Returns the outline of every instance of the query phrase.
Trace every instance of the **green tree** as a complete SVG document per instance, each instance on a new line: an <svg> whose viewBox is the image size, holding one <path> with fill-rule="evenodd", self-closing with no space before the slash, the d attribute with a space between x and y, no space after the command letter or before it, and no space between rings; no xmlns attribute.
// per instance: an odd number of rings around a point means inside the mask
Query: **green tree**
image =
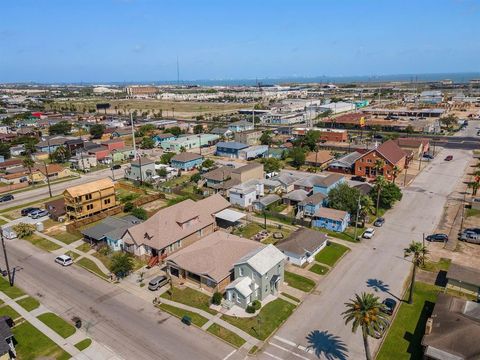
<svg viewBox="0 0 480 360"><path fill-rule="evenodd" d="M414 133L414 129L412 125L408 125L405 130L407 134L412 134Z"/></svg>
<svg viewBox="0 0 480 360"><path fill-rule="evenodd" d="M61 121L57 123L50 126L48 130L49 131L49 135L69 135L72 129L72 125L70 122L66 121Z"/></svg>
<svg viewBox="0 0 480 360"><path fill-rule="evenodd" d="M186 152L186 148L183 146L180 147L180 152L182 153Z"/></svg>
<svg viewBox="0 0 480 360"><path fill-rule="evenodd" d="M180 127L176 126L174 127L172 127L168 129L168 132L177 137L182 134L182 131Z"/></svg>
<svg viewBox="0 0 480 360"><path fill-rule="evenodd" d="M198 124L194 126L193 130L194 134L202 134L204 131L203 125L199 124Z"/></svg>
<svg viewBox="0 0 480 360"><path fill-rule="evenodd" d="M260 143L263 145L271 145L273 141L272 134L273 133L269 130L267 130L263 132L259 139Z"/></svg>
<svg viewBox="0 0 480 360"><path fill-rule="evenodd" d="M376 332L381 332L382 330L387 328L389 322L385 307L379 300L379 298L370 293L362 293L359 295L355 293L355 298L344 304L346 305L347 310L342 313L346 325L352 322L352 332L356 333L359 327L361 329L366 358L368 360L372 359L368 338L370 336L374 336Z"/></svg>
<svg viewBox="0 0 480 360"><path fill-rule="evenodd" d="M12 228L19 238L24 238L29 236L33 234L35 230L36 230L35 225L21 222L13 226Z"/></svg>
<svg viewBox="0 0 480 360"><path fill-rule="evenodd" d="M134 268L134 263L132 258L129 254L122 252L117 252L112 255L110 266L109 265L109 270L118 277L122 278L129 274Z"/></svg>
<svg viewBox="0 0 480 360"><path fill-rule="evenodd" d="M444 117L440 119L441 124L445 126L448 130L451 130L457 123L458 125L458 119L456 115L451 114L449 115Z"/></svg>
<svg viewBox="0 0 480 360"><path fill-rule="evenodd" d="M71 157L71 153L68 147L61 145L63 146L60 146L52 153L50 155L51 160L58 163L63 163L68 159Z"/></svg>
<svg viewBox="0 0 480 360"><path fill-rule="evenodd" d="M95 124L91 126L89 132L93 140L94 139L100 139L103 135L106 129L105 125L101 124Z"/></svg>
<svg viewBox="0 0 480 360"><path fill-rule="evenodd" d="M202 166L204 168L210 168L214 166L215 164L215 163L212 159L208 159L208 158L203 161Z"/></svg>
<svg viewBox="0 0 480 360"><path fill-rule="evenodd" d="M155 147L155 143L153 139L151 137L147 136L144 136L141 142L141 147L144 149L151 149Z"/></svg>
<svg viewBox="0 0 480 360"><path fill-rule="evenodd" d="M408 303L411 304L413 303L413 296L416 273L417 268L422 264L424 264L428 254L428 249L420 242L411 241L409 247L404 249L404 258L411 258L412 263L413 265L413 269L411 279L409 295Z"/></svg>
<svg viewBox="0 0 480 360"><path fill-rule="evenodd" d="M198 183L196 182L200 181L201 177L202 176L198 173L196 173L194 174L190 177L190 181L194 183Z"/></svg>
<svg viewBox="0 0 480 360"><path fill-rule="evenodd" d="M0 155L4 157L5 159L9 159L11 156L10 150L10 146L8 143L4 142L0 142Z"/></svg>
<svg viewBox="0 0 480 360"><path fill-rule="evenodd" d="M164 167L162 167L156 170L157 175L164 178L165 177L168 175L168 172L166 168Z"/></svg>
<svg viewBox="0 0 480 360"><path fill-rule="evenodd" d="M306 155L303 149L298 147L294 147L290 152L290 154L289 154L292 159L292 165L296 167L298 169L303 165L305 164Z"/></svg>
<svg viewBox="0 0 480 360"><path fill-rule="evenodd" d="M23 167L28 169L30 176L30 183L33 183L32 172L32 168L34 167L35 163L33 159L31 157L27 156L23 159L22 163Z"/></svg>
<svg viewBox="0 0 480 360"><path fill-rule="evenodd" d="M135 207L131 210L130 214L138 218L139 219L143 220L147 220L148 216L148 215L145 209L139 207Z"/></svg>
<svg viewBox="0 0 480 360"><path fill-rule="evenodd" d="M378 199L377 197L379 207L386 209L391 208L395 202L402 200L402 193L400 188L395 184L391 182L384 181L381 186L380 195ZM372 190L374 196L378 196L378 188L377 182Z"/></svg>
<svg viewBox="0 0 480 360"><path fill-rule="evenodd" d="M328 192L328 203L331 208L348 212L353 220L357 221L361 219L364 221L368 214L372 210L373 204L372 200L361 194L357 188L351 187L346 183L340 183ZM361 207L359 214L359 219L356 218L359 198Z"/></svg>
<svg viewBox="0 0 480 360"><path fill-rule="evenodd" d="M29 154L35 153L36 149L36 146L35 146L38 141L38 140L34 138L30 138L24 142L25 151L28 155Z"/></svg>
<svg viewBox="0 0 480 360"><path fill-rule="evenodd" d="M305 135L302 141L303 145L309 148L310 152L315 150L320 139L321 134L320 131L314 130L309 130Z"/></svg>
<svg viewBox="0 0 480 360"><path fill-rule="evenodd" d="M162 164L169 164L171 160L172 157L175 156L175 153L170 153L168 152L161 155L160 160Z"/></svg>
<svg viewBox="0 0 480 360"><path fill-rule="evenodd" d="M393 182L394 184L396 180L396 179L400 173L401 171L401 169L396 165L395 165L392 170Z"/></svg>
<svg viewBox="0 0 480 360"><path fill-rule="evenodd" d="M281 167L282 169L282 165L281 161L275 158L264 158L260 161L263 163L265 172L267 173L276 172L280 171Z"/></svg>
<svg viewBox="0 0 480 360"><path fill-rule="evenodd" d="M376 195L376 210L375 214L378 215L379 207L380 203L380 199L382 190L387 183L387 182L383 176L381 175L377 175L375 181L375 185L373 189L372 189Z"/></svg>

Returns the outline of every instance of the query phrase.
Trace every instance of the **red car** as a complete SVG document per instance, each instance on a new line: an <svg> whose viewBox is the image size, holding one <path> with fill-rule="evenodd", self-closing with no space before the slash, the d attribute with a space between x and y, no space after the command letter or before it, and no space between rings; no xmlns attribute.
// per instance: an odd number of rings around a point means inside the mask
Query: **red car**
<svg viewBox="0 0 480 360"><path fill-rule="evenodd" d="M449 161L453 160L453 156L452 155L448 155L445 159L445 161Z"/></svg>

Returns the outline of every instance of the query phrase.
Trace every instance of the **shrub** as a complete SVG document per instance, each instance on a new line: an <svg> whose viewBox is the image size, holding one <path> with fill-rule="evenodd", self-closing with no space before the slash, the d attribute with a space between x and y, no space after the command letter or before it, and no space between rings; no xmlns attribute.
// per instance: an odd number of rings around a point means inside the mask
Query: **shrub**
<svg viewBox="0 0 480 360"><path fill-rule="evenodd" d="M199 173L195 173L197 174L193 174L190 178L190 181L196 183L201 179L201 177Z"/></svg>
<svg viewBox="0 0 480 360"><path fill-rule="evenodd" d="M19 238L24 238L29 236L33 234L36 229L35 225L21 222L13 226L12 228L15 232Z"/></svg>
<svg viewBox="0 0 480 360"><path fill-rule="evenodd" d="M126 212L130 212L132 211L134 207L133 203L129 202L126 202L124 206L124 211Z"/></svg>
<svg viewBox="0 0 480 360"><path fill-rule="evenodd" d="M112 258L109 270L113 273L118 277L121 278L127 275L133 270L134 264L133 260L130 255L122 252L116 252L112 257Z"/></svg>
<svg viewBox="0 0 480 360"><path fill-rule="evenodd" d="M109 246L102 246L98 251L101 255L108 256L111 252L111 250Z"/></svg>
<svg viewBox="0 0 480 360"><path fill-rule="evenodd" d="M141 220L146 220L148 217L146 210L142 208L136 207L131 210L131 214Z"/></svg>
<svg viewBox="0 0 480 360"><path fill-rule="evenodd" d="M254 314L256 311L256 310L253 306L249 305L248 307L247 305L246 312L250 314Z"/></svg>
<svg viewBox="0 0 480 360"><path fill-rule="evenodd" d="M223 298L223 295L219 292L215 292L212 297L212 304L216 305L220 305Z"/></svg>
<svg viewBox="0 0 480 360"><path fill-rule="evenodd" d="M251 305L255 310L260 310L260 309L262 305L260 301L258 300L254 300Z"/></svg>

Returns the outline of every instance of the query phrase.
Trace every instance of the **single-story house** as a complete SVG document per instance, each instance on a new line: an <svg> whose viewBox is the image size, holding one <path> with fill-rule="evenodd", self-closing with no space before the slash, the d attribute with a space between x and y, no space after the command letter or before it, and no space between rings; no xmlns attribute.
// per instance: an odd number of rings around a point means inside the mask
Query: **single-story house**
<svg viewBox="0 0 480 360"><path fill-rule="evenodd" d="M259 211L263 211L268 209L268 207L281 201L281 197L276 194L269 194L259 199L254 202L254 206L255 210Z"/></svg>
<svg viewBox="0 0 480 360"><path fill-rule="evenodd" d="M222 128L216 127L218 128L214 128L209 132L212 134L218 135L225 138L229 138L233 136L234 134L232 131L227 128Z"/></svg>
<svg viewBox="0 0 480 360"><path fill-rule="evenodd" d="M329 208L322 207L316 211L312 218L312 226L315 227L324 228L331 231L342 232L346 230L350 221L350 215L347 211L333 209Z"/></svg>
<svg viewBox="0 0 480 360"><path fill-rule="evenodd" d="M228 129L233 132L242 132L255 129L253 123L246 121L238 121L236 122L231 123L228 125Z"/></svg>
<svg viewBox="0 0 480 360"><path fill-rule="evenodd" d="M12 360L17 358L15 346L16 341L15 340L10 326L9 322L5 316L0 319L0 360Z"/></svg>
<svg viewBox="0 0 480 360"><path fill-rule="evenodd" d="M297 190L302 189L300 190L305 190L308 194L312 193L312 192L314 188L317 184L321 184L324 178L323 176L315 175L309 175L307 176L302 178L298 180L294 183L294 189Z"/></svg>
<svg viewBox="0 0 480 360"><path fill-rule="evenodd" d="M480 299L480 270L475 268L470 267L461 265L456 263L452 263L449 268L446 276L447 280L447 288L449 288L473 295Z"/></svg>
<svg viewBox="0 0 480 360"><path fill-rule="evenodd" d="M60 198L55 200L54 200L44 203L45 210L46 209L49 213L50 218L51 218L56 221L61 221L61 220L66 218L65 200L64 198Z"/></svg>
<svg viewBox="0 0 480 360"><path fill-rule="evenodd" d="M47 175L50 180L61 179L66 177L71 176L71 169L65 168L58 164L49 164L45 166L40 165L32 168L32 181L35 183L39 182L43 182L47 180Z"/></svg>
<svg viewBox="0 0 480 360"><path fill-rule="evenodd" d="M240 151L245 149L249 147L248 145L242 143L234 142L219 142L216 146L216 155L219 156L233 158L239 158L239 155Z"/></svg>
<svg viewBox="0 0 480 360"><path fill-rule="evenodd" d="M300 202L304 201L308 196L308 194L305 190L299 189L298 190L294 190L282 196L283 203L289 205L293 206L297 206Z"/></svg>
<svg viewBox="0 0 480 360"><path fill-rule="evenodd" d="M395 140L398 146L406 152L412 152L415 158L419 158L429 151L429 139L425 138L413 137L407 137L403 138L399 138Z"/></svg>
<svg viewBox="0 0 480 360"><path fill-rule="evenodd" d="M195 168L200 166L203 162L204 157L198 154L186 152L182 152L173 156L170 163L173 168L179 169L185 171L189 171Z"/></svg>
<svg viewBox="0 0 480 360"><path fill-rule="evenodd" d="M203 174L201 176L205 181L205 186L209 188L214 188L223 183L231 178L231 174L232 168L230 167L222 166L210 171Z"/></svg>
<svg viewBox="0 0 480 360"><path fill-rule="evenodd" d="M161 134L157 134L153 136L153 139L155 143L155 146L160 146L161 143L165 141L172 141L176 139L176 136L170 133L163 133Z"/></svg>
<svg viewBox="0 0 480 360"><path fill-rule="evenodd" d="M319 150L315 152L310 152L306 155L305 164L309 166L320 167L325 165L331 162L334 158L330 151L326 150Z"/></svg>
<svg viewBox="0 0 480 360"><path fill-rule="evenodd" d="M113 139L105 141L102 142L101 145L107 148L110 152L114 150L119 150L125 148L125 143L123 139L122 139L117 138Z"/></svg>
<svg viewBox="0 0 480 360"><path fill-rule="evenodd" d="M298 266L302 266L306 263L312 262L316 254L324 248L327 244L327 235L321 232L302 227L291 234L287 238L276 244L276 247L286 256L288 261L293 264Z"/></svg>
<svg viewBox="0 0 480 360"><path fill-rule="evenodd" d="M354 174L355 163L362 155L362 153L355 151L333 161L329 163L328 169L329 171L348 174Z"/></svg>
<svg viewBox="0 0 480 360"><path fill-rule="evenodd" d="M310 217L314 215L316 211L322 207L327 197L327 196L322 193L316 193L309 196L304 200L299 203L298 204L298 212L303 212L303 216L307 216Z"/></svg>
<svg viewBox="0 0 480 360"><path fill-rule="evenodd" d="M122 137L127 136L132 136L132 130L129 128L118 128L111 132L111 137L114 138Z"/></svg>
<svg viewBox="0 0 480 360"><path fill-rule="evenodd" d="M88 149L88 153L92 155L95 155L97 161L103 161L110 155L110 151L106 147L102 146L98 146L93 148Z"/></svg>

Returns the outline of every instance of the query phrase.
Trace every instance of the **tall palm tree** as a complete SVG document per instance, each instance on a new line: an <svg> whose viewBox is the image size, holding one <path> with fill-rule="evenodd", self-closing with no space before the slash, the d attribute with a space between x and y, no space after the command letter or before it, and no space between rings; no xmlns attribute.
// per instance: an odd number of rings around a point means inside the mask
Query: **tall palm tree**
<svg viewBox="0 0 480 360"><path fill-rule="evenodd" d="M379 173L384 170L385 162L381 159L377 159L375 162L374 168L376 172L376 176L382 175L384 175Z"/></svg>
<svg viewBox="0 0 480 360"><path fill-rule="evenodd" d="M367 360L371 360L372 357L368 340L368 336L374 336L375 332L379 332L386 328L388 323L388 316L384 305L380 302L378 297L370 293L362 293L359 295L355 293L355 298L346 303L347 310L342 313L346 324L352 322L352 332L355 333L359 327L361 328L366 357Z"/></svg>
<svg viewBox="0 0 480 360"><path fill-rule="evenodd" d="M426 259L429 252L427 248L420 242L411 241L409 247L404 249L404 258L411 258L413 266L413 270L411 280L409 295L408 303L411 304L413 303L413 293L417 267L424 263Z"/></svg>
<svg viewBox="0 0 480 360"><path fill-rule="evenodd" d="M31 157L27 156L23 159L23 160L22 164L25 169L26 167L29 171L30 177L30 181L33 185L32 168L34 167L35 163Z"/></svg>
<svg viewBox="0 0 480 360"><path fill-rule="evenodd" d="M380 175L376 177L375 182L375 190L377 194L376 205L376 210L375 215L378 215L379 211L380 196L384 186L385 186L387 182L383 176Z"/></svg>
<svg viewBox="0 0 480 360"><path fill-rule="evenodd" d="M478 190L480 187L480 182L476 181L473 181L468 183L468 187L472 189L472 195L474 196L476 195Z"/></svg>

